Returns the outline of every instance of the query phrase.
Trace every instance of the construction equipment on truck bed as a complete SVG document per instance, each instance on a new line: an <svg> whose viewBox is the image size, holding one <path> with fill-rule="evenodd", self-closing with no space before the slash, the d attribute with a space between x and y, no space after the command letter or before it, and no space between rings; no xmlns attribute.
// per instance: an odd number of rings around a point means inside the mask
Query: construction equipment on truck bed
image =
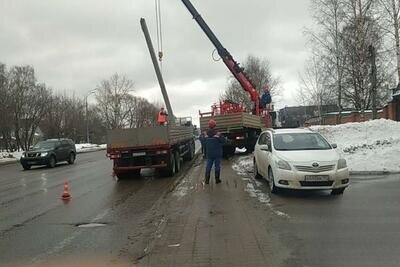
<svg viewBox="0 0 400 267"><path fill-rule="evenodd" d="M236 147L245 148L248 150L253 151L257 136L261 131L262 127L272 128L272 123L269 108L260 108L260 97L258 92L255 87L245 73L226 48L221 43L189 0L181 0L206 35L215 47L219 55L227 67L240 84L245 91L249 93L251 101L254 103L254 110L250 111L246 111L244 107L239 104L226 101L221 102L212 106L212 111L204 113L199 112L200 116L200 127L203 132L207 127L207 122L210 118L216 121L220 131L231 141L224 147L224 154L227 156L234 154Z"/></svg>
<svg viewBox="0 0 400 267"><path fill-rule="evenodd" d="M190 117L180 118L173 117L172 109L165 86L154 51L145 20L141 19L141 25L160 86L169 114L168 125L127 129L115 129L107 131L107 154L109 158L113 160L113 171L118 178L123 178L140 174L141 169L146 168L152 168L159 169L161 174L165 176L171 176L180 171L182 160L193 160L195 153L194 130Z"/></svg>

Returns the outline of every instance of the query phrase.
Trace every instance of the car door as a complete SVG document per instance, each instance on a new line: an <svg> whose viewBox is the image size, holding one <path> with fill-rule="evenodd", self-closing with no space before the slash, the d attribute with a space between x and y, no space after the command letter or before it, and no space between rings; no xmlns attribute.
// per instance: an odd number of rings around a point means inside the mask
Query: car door
<svg viewBox="0 0 400 267"><path fill-rule="evenodd" d="M271 135L270 133L266 133L265 140L265 142L269 149L268 151L264 151L265 153L265 157L266 171L268 174L268 170L267 167L271 165L272 165L272 161L271 163L272 157L272 148Z"/></svg>
<svg viewBox="0 0 400 267"><path fill-rule="evenodd" d="M266 177L267 174L266 169L267 171L266 165L267 167L266 155L265 151L261 150L262 146L267 144L266 137L267 133L262 133L259 138L255 147L255 152L257 165L258 171L262 176Z"/></svg>
<svg viewBox="0 0 400 267"><path fill-rule="evenodd" d="M55 143L54 150L56 155L57 161L62 161L64 156L63 147L63 146L60 141L58 141Z"/></svg>
<svg viewBox="0 0 400 267"><path fill-rule="evenodd" d="M69 155L70 146L67 140L63 140L61 141L62 151L62 160L67 160Z"/></svg>

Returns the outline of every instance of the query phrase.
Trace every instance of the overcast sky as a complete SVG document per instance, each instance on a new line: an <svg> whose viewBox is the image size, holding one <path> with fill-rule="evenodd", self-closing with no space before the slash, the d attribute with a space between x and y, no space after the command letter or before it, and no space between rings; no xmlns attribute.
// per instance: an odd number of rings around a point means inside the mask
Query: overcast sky
<svg viewBox="0 0 400 267"><path fill-rule="evenodd" d="M141 17L146 18L156 47L155 5L153 0L84 0L80 1L62 0L0 0L0 61L8 66L26 64L34 66L38 80L57 90L81 96L95 87L101 80L109 77L114 73L124 74L135 82L135 94L146 97L151 101L161 101L162 99L139 22ZM242 62L248 54L266 58L270 61L273 73L281 78L282 98L276 103L278 107L296 105L295 93L298 87L298 72L301 71L308 54L303 31L304 27L311 25L309 10L309 0L247 0L243 1L221 0L191 0L197 9L225 46L238 62ZM228 71L222 62L214 62L211 56L213 47L186 9L180 0L161 0L162 5L164 56L163 71L173 108L178 116L197 116L199 109L208 111L211 104L216 101L226 85Z"/></svg>

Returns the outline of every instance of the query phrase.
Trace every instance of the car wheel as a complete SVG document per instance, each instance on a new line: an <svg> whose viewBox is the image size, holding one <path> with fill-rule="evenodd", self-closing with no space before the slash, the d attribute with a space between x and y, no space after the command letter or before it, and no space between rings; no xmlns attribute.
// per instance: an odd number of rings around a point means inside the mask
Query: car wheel
<svg viewBox="0 0 400 267"><path fill-rule="evenodd" d="M31 169L31 165L27 164L22 164L23 169L26 170L30 170Z"/></svg>
<svg viewBox="0 0 400 267"><path fill-rule="evenodd" d="M268 181L271 193L275 193L274 194L278 193L279 189L279 188L276 187L275 184L273 172L271 168L269 168L268 173Z"/></svg>
<svg viewBox="0 0 400 267"><path fill-rule="evenodd" d="M56 158L53 156L52 155L49 159L48 167L53 168L56 166Z"/></svg>
<svg viewBox="0 0 400 267"><path fill-rule="evenodd" d="M344 193L345 188L340 188L338 189L333 189L331 192L332 195L340 195Z"/></svg>
<svg viewBox="0 0 400 267"><path fill-rule="evenodd" d="M74 164L75 160L76 157L74 153L70 153L69 158L67 162L69 163L67 164Z"/></svg>
<svg viewBox="0 0 400 267"><path fill-rule="evenodd" d="M257 164L255 158L253 159L254 169L254 178L256 179L260 179L263 177L259 174Z"/></svg>

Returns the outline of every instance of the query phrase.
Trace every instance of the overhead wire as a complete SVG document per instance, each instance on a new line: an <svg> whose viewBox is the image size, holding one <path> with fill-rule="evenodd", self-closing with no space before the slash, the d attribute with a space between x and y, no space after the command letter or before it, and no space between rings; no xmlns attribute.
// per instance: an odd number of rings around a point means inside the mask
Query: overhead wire
<svg viewBox="0 0 400 267"><path fill-rule="evenodd" d="M163 42L162 25L161 8L161 4L160 0L155 0L155 7L156 23L157 41L158 57L162 70L163 51Z"/></svg>

